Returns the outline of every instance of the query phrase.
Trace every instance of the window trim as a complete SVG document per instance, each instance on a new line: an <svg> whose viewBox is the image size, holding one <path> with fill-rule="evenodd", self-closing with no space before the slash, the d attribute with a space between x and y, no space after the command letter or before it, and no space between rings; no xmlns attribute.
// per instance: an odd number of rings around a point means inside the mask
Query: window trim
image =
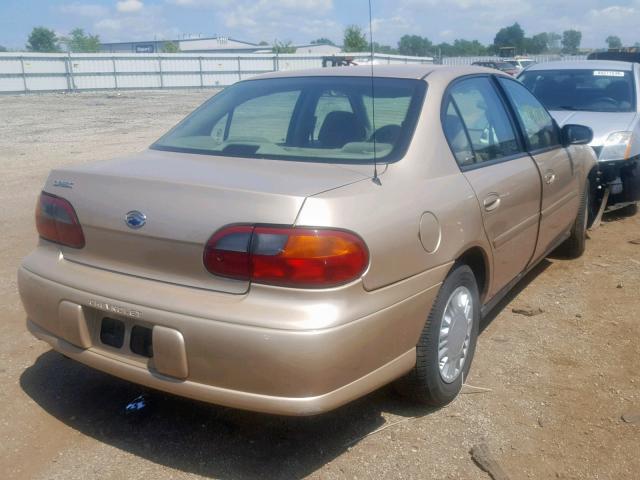
<svg viewBox="0 0 640 480"><path fill-rule="evenodd" d="M518 124L514 123L517 119L513 118L510 105L503 96L501 92L496 87L491 79L499 75L484 73L479 74L469 74L458 77L449 83L443 94L441 105L440 121L443 134L456 164L462 173L464 172L515 160L527 156L531 156L526 143L523 143L522 133ZM474 78L487 78L490 84L504 108L508 119L514 132L518 146L521 151L515 154L486 161L463 166L458 161L452 147L444 128L444 122L446 114L446 108L449 98L452 103L463 124L464 130L472 152L476 158L476 152L470 138L466 124L450 91L456 84Z"/></svg>
<svg viewBox="0 0 640 480"><path fill-rule="evenodd" d="M562 148L566 148L562 145L561 136L561 131L557 123L542 102L521 83L517 79L494 75L494 83L507 104L517 124L523 139L525 147L529 155L533 156L553 151ZM531 149L531 144L525 127L520 117L517 112L516 108L508 93L501 83L501 79L515 83L530 93L539 103L551 119L554 127L556 131L559 142L557 144L535 149Z"/></svg>

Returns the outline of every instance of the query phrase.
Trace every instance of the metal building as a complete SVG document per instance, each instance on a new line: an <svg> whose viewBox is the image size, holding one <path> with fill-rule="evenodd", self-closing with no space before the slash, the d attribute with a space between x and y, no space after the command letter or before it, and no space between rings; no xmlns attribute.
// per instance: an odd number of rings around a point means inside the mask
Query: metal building
<svg viewBox="0 0 640 480"><path fill-rule="evenodd" d="M105 53L162 53L165 49L166 45L172 43L178 45L181 52L186 53L259 53L271 51L271 46L267 45L260 45L223 36L213 36L215 37L197 38L189 38L173 40L158 40L125 42L105 43L101 43L101 51Z"/></svg>

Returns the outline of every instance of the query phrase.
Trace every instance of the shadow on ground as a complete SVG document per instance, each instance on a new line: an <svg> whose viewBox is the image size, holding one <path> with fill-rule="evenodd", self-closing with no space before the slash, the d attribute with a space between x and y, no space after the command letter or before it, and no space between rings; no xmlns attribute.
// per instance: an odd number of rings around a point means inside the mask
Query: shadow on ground
<svg viewBox="0 0 640 480"><path fill-rule="evenodd" d="M145 412L131 416L124 413L125 405L144 391L140 387L91 369L50 350L41 356L21 376L20 383L23 390L47 412L72 428L98 440L156 463L184 471L210 477L233 479L256 478L300 478L310 474L347 450L350 445L385 423L382 413L387 412L406 417L427 415L432 410L411 405L398 396L391 387L386 387L340 409L320 416L303 418L273 416L235 410L201 403L149 390L149 406Z"/></svg>
<svg viewBox="0 0 640 480"><path fill-rule="evenodd" d="M539 275L552 265L552 262L546 259L544 259L539 263L520 280L506 295L480 322L480 334L484 331L505 307L512 301Z"/></svg>
<svg viewBox="0 0 640 480"><path fill-rule="evenodd" d="M145 391L141 387L88 368L51 350L38 358L34 364L25 370L20 379L21 388L47 412L72 428L98 440L156 463L199 475L229 479L262 478L301 478L312 473L346 451L353 444L385 423L383 412L406 417L426 416L434 410L413 405L397 395L390 385L335 411L320 416L303 418L272 416L214 406L148 390L149 407L141 413L132 416L125 413L125 405ZM545 259L520 281L516 286L489 314L480 325L483 331L509 303L538 275L552 264Z"/></svg>

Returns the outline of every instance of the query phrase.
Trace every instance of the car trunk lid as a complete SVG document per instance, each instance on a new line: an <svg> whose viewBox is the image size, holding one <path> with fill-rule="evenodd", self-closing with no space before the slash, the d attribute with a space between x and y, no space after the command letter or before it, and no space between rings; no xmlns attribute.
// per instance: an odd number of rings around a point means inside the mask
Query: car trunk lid
<svg viewBox="0 0 640 480"><path fill-rule="evenodd" d="M87 243L83 249L61 247L66 260L121 273L187 286L239 294L247 291L249 283L215 276L206 271L202 261L204 244L214 232L225 225L236 223L255 223L292 225L306 197L370 177L370 167L208 156L148 150L138 155L87 165L52 171L44 191L66 198L75 207ZM126 216L131 211L140 212L147 218L143 226L127 225Z"/></svg>

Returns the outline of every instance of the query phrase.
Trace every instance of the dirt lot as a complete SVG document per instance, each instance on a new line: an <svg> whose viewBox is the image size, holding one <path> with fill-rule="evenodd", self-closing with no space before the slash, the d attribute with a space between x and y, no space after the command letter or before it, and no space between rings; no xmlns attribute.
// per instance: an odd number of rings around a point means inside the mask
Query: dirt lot
<svg viewBox="0 0 640 480"><path fill-rule="evenodd" d="M588 255L576 261L550 259L539 266L484 325L469 383L488 390L467 389L449 408L432 411L406 405L388 387L330 414L312 418L283 418L236 411L153 393L147 414L131 418L124 414L124 405L140 392L139 388L65 359L26 333L24 314L16 291L15 270L37 240L32 220L35 200L50 168L101 159L143 148L213 92L186 92L59 95L0 97L1 234L0 239L0 382L0 470L2 478L84 479L89 478L303 478L398 478L489 479L471 460L469 448L484 441L510 478L634 479L640 471L640 419L627 424L620 416L640 412L640 243L640 215L630 219L610 216L588 242ZM544 313L531 317L514 314L512 308L523 305L543 308Z"/></svg>

